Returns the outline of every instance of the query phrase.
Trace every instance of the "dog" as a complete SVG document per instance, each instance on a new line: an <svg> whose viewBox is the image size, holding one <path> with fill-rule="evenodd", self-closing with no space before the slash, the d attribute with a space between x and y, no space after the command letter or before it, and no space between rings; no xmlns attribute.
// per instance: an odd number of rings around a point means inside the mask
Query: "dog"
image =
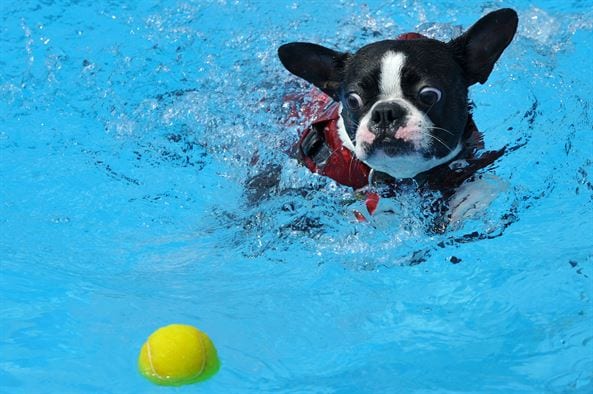
<svg viewBox="0 0 593 394"><path fill-rule="evenodd" d="M374 42L353 53L341 52L312 43L294 42L281 45L278 50L279 60L289 72L311 83L329 97L325 100L314 96L313 101L317 100L312 125L306 130L298 144L299 158L312 171L331 177L339 183L359 188L369 183L376 174L395 183L410 180L441 191L445 197L451 197L461 184L502 155L505 149L478 155L477 151L483 147L481 136L471 118L468 89L472 85L486 82L495 64L512 40L517 30L518 18L516 11L506 8L486 14L460 36L448 42L430 39L415 33L404 34L397 39ZM464 199L457 196L456 201Z"/></svg>
<svg viewBox="0 0 593 394"><path fill-rule="evenodd" d="M472 133L466 133L469 116L468 101L468 88L473 84L486 82L495 64L514 37L518 22L517 13L511 9L502 9L485 15L459 37L446 43L417 35L412 39L384 40L367 45L352 54L333 50L316 44L295 42L282 45L278 50L279 59L287 70L313 84L340 105L338 134L342 144L353 153L355 157L373 170L387 174L396 179L414 178L442 165L465 156L464 145Z"/></svg>

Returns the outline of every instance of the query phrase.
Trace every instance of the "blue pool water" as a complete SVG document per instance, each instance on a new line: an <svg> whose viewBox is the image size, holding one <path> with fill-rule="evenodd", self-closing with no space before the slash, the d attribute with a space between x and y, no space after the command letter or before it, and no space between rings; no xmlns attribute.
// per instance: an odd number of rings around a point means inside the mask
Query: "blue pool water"
<svg viewBox="0 0 593 394"><path fill-rule="evenodd" d="M244 0L157 1L5 1L0 6L0 391L8 393L160 392L247 393L370 393L391 392L434 393L593 392L593 81L593 6L590 1L498 1L435 2L406 0L337 1L333 2ZM372 224L357 223L351 211L364 207L348 190L307 172L283 152L297 139L297 127L282 125L288 111L281 104L285 94L307 91L308 87L285 72L276 57L276 48L287 41L312 41L347 51L407 31L419 31L441 40L453 37L487 11L512 6L521 15L518 34L486 84L471 88L475 117L489 149L511 148L485 175L495 201L444 234L427 233L423 199L410 190L387 202L397 214L379 214ZM137 373L136 358L144 339L157 327L176 322L194 324L212 336L223 365L217 375L206 383L174 389L154 386ZM279 185L269 196L254 202L245 186L249 179L272 165L282 166Z"/></svg>

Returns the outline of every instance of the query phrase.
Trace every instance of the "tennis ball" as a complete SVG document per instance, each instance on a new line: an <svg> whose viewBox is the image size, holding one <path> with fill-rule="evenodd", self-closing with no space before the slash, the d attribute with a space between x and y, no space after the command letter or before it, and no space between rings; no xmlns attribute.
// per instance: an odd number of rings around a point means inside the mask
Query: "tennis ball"
<svg viewBox="0 0 593 394"><path fill-rule="evenodd" d="M192 326L180 324L173 324L160 328L152 333L142 347L138 360L138 364L141 374L154 383L162 385L171 385L176 386L203 381L214 375L218 370L220 365L215 347L210 339L206 334Z"/></svg>

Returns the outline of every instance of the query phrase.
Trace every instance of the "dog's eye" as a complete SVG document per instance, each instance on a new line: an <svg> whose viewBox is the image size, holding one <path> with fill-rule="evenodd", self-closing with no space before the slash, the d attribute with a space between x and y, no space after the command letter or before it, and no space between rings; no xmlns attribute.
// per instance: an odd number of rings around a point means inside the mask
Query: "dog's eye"
<svg viewBox="0 0 593 394"><path fill-rule="evenodd" d="M442 94L439 89L431 87L425 87L420 90L418 95L418 99L424 104L428 106L434 105L436 103L441 100Z"/></svg>
<svg viewBox="0 0 593 394"><path fill-rule="evenodd" d="M362 99L361 98L358 94L354 93L350 93L346 98L346 105L350 111L357 111L361 109L363 105Z"/></svg>

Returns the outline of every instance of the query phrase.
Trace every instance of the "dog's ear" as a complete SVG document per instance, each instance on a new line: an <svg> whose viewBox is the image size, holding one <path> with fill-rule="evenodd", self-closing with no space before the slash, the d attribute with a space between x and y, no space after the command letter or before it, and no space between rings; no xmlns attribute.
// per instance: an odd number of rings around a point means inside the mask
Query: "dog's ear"
<svg viewBox="0 0 593 394"><path fill-rule="evenodd" d="M282 45L278 50L278 55L282 63L286 69L295 75L309 81L334 99L338 100L338 93L343 77L346 59L348 58L348 54L335 51L316 44L295 42Z"/></svg>
<svg viewBox="0 0 593 394"><path fill-rule="evenodd" d="M463 68L468 82L468 86L479 82L483 84L488 78L493 68L495 63L512 40L517 29L518 19L517 14L514 10L507 8L490 13L483 17L467 30L464 34L448 43L450 47L454 52L456 58Z"/></svg>

